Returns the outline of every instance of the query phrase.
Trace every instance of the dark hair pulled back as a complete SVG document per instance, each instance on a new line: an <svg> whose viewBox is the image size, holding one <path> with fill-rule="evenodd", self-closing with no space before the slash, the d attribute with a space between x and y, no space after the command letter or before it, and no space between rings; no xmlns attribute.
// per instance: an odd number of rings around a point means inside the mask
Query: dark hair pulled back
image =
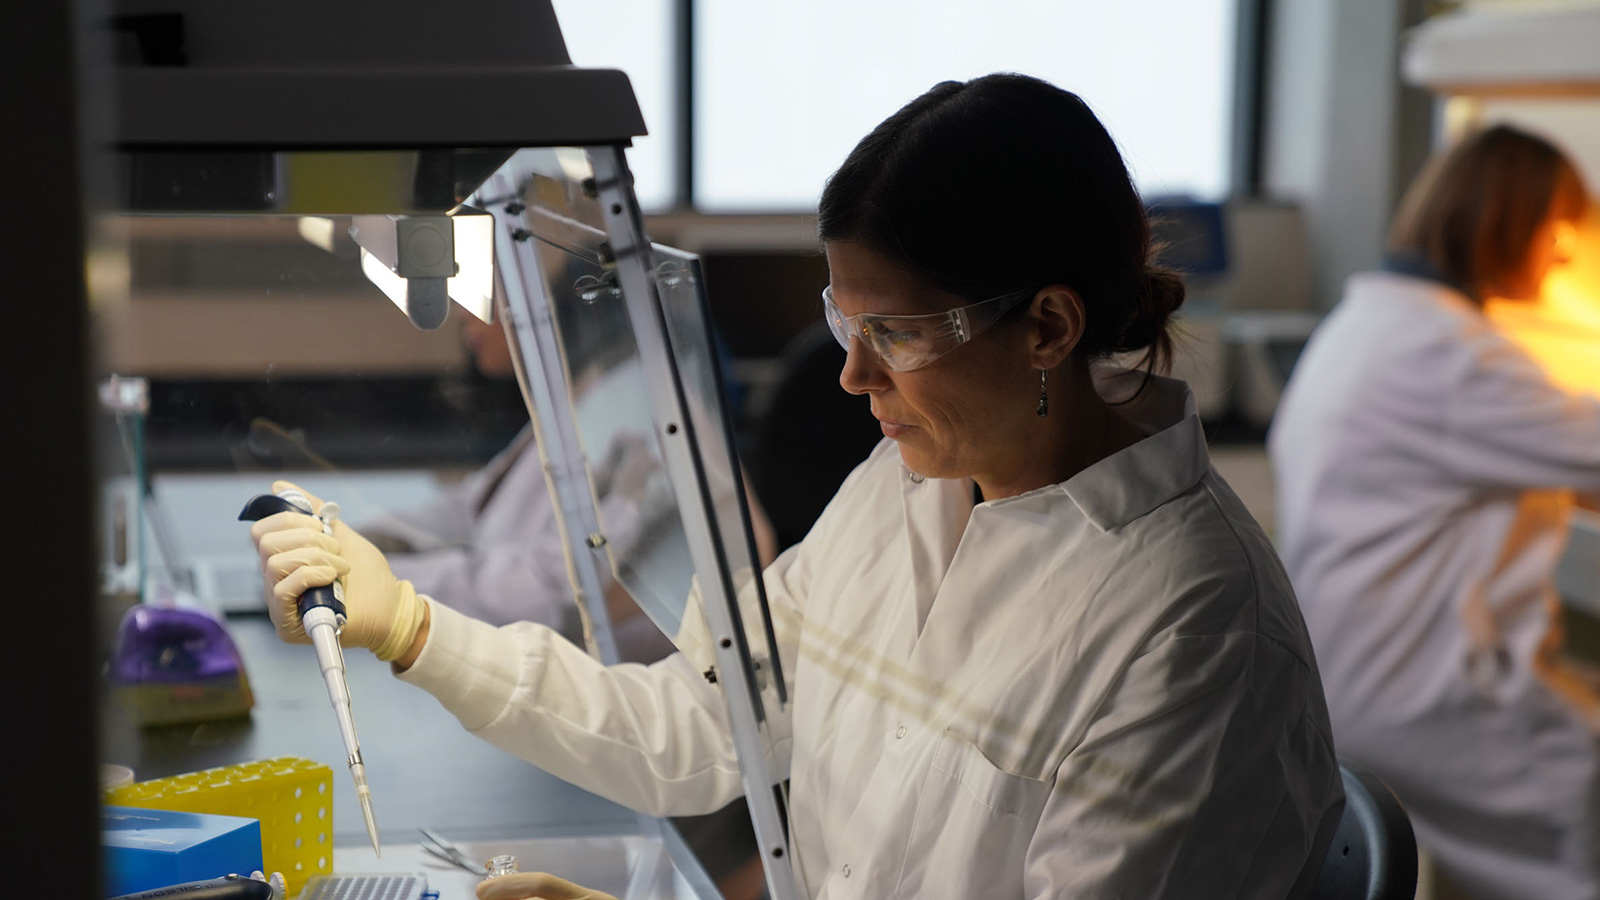
<svg viewBox="0 0 1600 900"><path fill-rule="evenodd" d="M1089 358L1145 350L1149 367L1165 371L1171 359L1170 317L1183 301L1186 289L1178 275L1153 265L1150 228L1143 205L1112 138L1080 97L1038 79L1014 74L993 74L965 82L942 82L894 113L861 140L826 185L819 206L820 239L858 243L907 267L934 286L973 302L1009 292L1060 283L1075 289L1086 305L1086 331L1076 350Z"/></svg>

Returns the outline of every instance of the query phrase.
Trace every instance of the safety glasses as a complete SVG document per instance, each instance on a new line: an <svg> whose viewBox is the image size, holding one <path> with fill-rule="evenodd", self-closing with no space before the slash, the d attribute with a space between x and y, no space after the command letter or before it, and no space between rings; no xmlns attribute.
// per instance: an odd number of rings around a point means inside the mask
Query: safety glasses
<svg viewBox="0 0 1600 900"><path fill-rule="evenodd" d="M822 293L826 320L832 333L840 345L848 351L851 337L860 340L891 370L905 372L924 367L987 329L1007 311L1033 296L1033 289L1017 291L939 313L919 315L880 315L865 313L845 317L833 300L830 284Z"/></svg>

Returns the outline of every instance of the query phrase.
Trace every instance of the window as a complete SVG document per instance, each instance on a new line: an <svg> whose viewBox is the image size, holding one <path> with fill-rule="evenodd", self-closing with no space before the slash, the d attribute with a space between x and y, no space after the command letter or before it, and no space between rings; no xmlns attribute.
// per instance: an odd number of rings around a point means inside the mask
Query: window
<svg viewBox="0 0 1600 900"><path fill-rule="evenodd" d="M557 0L556 6L574 63L628 70L652 134L629 154L646 208L662 209L678 192L673 182L678 95L673 63L685 44L674 36L674 4L693 2L693 204L704 213L787 212L813 210L824 181L861 137L894 110L941 79L965 79L995 71L1015 71L1040 77L1080 94L1108 126L1146 197L1177 192L1213 200L1228 193L1237 0L1147 0L1126 4L1077 0L747 0Z"/></svg>
<svg viewBox="0 0 1600 900"><path fill-rule="evenodd" d="M752 3L741 0L701 0L696 5L695 178L697 207L716 212L812 208L825 179L863 135L894 110L941 79L966 79L997 70L1035 75L1080 94L1107 124L1146 195L1185 192L1212 199L1226 193L1233 73L1235 0L1154 0L1125 4L1080 0L814 0Z"/></svg>
<svg viewBox="0 0 1600 900"><path fill-rule="evenodd" d="M677 94L675 63L677 52L672 0L552 0L572 63L583 67L620 69L628 74L650 134L636 140L627 153L629 167L634 174L636 195L645 212L658 212L671 206L676 200Z"/></svg>

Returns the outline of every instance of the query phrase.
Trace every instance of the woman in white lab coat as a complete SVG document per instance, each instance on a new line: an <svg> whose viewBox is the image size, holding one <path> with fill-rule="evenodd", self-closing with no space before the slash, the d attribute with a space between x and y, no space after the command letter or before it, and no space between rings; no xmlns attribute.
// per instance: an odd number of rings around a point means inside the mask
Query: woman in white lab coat
<svg viewBox="0 0 1600 900"><path fill-rule="evenodd" d="M846 481L810 533L764 572L792 701L781 710L767 687L772 762L791 779L790 824L795 875L805 897L1306 897L1321 864L1343 796L1316 667L1288 581L1263 533L1211 467L1191 394L1180 381L1093 365L1118 352L1168 351L1168 320L1184 296L1180 280L1151 265L1146 214L1112 140L1080 98L1030 77L1000 75L934 86L865 137L826 186L818 218L832 278L824 309L847 353L841 386L868 398L887 438ZM537 625L491 628L416 597L361 537L345 527L327 539L308 516L278 515L255 529L284 636L296 638L292 597L344 573L352 616L345 639L394 661L401 677L430 691L473 732L582 787L656 815L712 810L743 791L718 689L701 675L713 659L688 630L680 652L652 666L602 667ZM500 896L533 895L532 880L501 882Z"/></svg>
<svg viewBox="0 0 1600 900"><path fill-rule="evenodd" d="M1407 194L1393 224L1386 270L1356 275L1299 360L1270 433L1269 448L1277 482L1279 543L1317 649L1341 754L1369 765L1407 804L1420 842L1445 874L1475 898L1598 898L1596 826L1600 780L1600 696L1563 661L1553 574L1565 541L1575 491L1600 491L1600 399L1565 394L1484 318L1482 303L1489 296L1531 300L1546 272L1564 256L1588 201L1574 166L1542 138L1497 126L1467 138L1432 164Z"/></svg>

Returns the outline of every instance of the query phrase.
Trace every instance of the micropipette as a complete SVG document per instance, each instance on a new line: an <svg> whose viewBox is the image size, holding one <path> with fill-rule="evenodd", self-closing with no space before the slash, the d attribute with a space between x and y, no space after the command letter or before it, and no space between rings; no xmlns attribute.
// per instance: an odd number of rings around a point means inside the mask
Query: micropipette
<svg viewBox="0 0 1600 900"><path fill-rule="evenodd" d="M382 857L359 742L354 725L343 657L338 634L345 622L342 579L331 585L307 590L296 602L302 624L314 647L348 757L348 764L375 854ZM258 495L250 500L240 514L239 520L255 521L277 513L291 511L314 516L309 498L297 490L286 489L275 494ZM337 514L337 504L325 503L321 514L324 534L333 534L329 523Z"/></svg>

